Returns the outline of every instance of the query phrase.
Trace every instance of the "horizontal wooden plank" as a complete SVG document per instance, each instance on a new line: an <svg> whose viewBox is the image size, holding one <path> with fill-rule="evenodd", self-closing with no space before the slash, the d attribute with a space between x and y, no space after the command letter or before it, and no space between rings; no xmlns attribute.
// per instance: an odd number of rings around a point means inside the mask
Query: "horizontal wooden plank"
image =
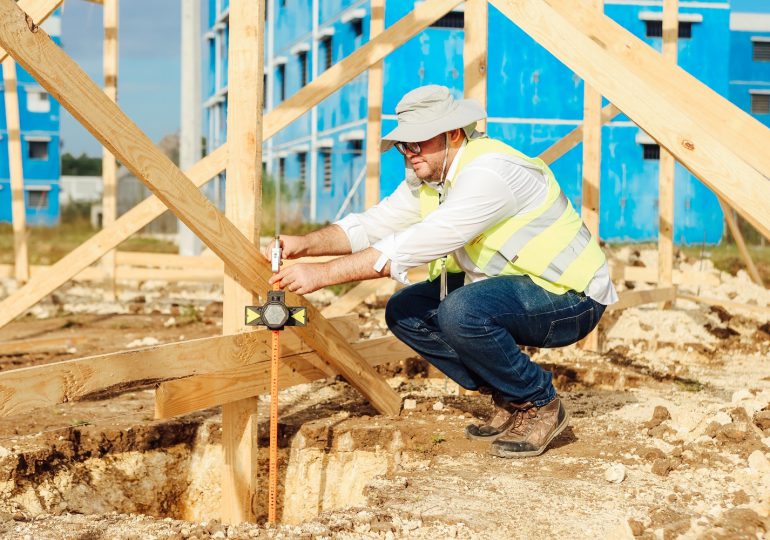
<svg viewBox="0 0 770 540"><path fill-rule="evenodd" d="M677 288L675 287L667 287L645 290L634 290L624 291L619 294L619 301L616 303L607 307L607 311L616 311L651 303L666 302L675 301Z"/></svg>
<svg viewBox="0 0 770 540"><path fill-rule="evenodd" d="M258 330L250 333L212 337L88 357L39 366L0 372L0 416L19 414L43 407L48 407L106 389L141 381L165 380L238 368L270 357L270 332ZM283 332L282 349L287 356L305 353L312 350L291 332ZM330 322L345 338L354 340L359 337L356 317L344 317Z"/></svg>
<svg viewBox="0 0 770 540"><path fill-rule="evenodd" d="M18 355L34 353L64 352L72 347L85 341L83 336L70 335L72 336L65 336L34 338L28 338L12 340L0 342L0 355Z"/></svg>
<svg viewBox="0 0 770 540"><path fill-rule="evenodd" d="M156 391L156 418L168 418L228 403L256 395L268 393L270 381L270 358L264 358L257 362L232 370L161 383ZM394 337L390 336L353 343L354 349L366 359L372 367L401 360L416 355L414 351ZM292 356L285 355L281 360L279 376L280 388L284 388L314 381L328 376L313 366L317 362L315 353L305 353Z"/></svg>

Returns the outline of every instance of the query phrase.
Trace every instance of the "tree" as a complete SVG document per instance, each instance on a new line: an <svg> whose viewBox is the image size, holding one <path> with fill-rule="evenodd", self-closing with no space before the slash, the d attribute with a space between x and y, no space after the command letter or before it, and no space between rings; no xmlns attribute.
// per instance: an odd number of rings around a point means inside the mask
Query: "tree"
<svg viewBox="0 0 770 540"><path fill-rule="evenodd" d="M88 156L84 153L77 157L72 156L70 153L64 153L61 158L61 174L73 176L101 176L102 172L102 159L99 157L92 157Z"/></svg>

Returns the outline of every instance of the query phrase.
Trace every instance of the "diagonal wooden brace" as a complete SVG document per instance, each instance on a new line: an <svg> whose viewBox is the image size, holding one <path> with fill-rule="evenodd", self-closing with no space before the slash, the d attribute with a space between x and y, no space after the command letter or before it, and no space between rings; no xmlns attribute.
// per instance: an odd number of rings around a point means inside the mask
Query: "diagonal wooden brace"
<svg viewBox="0 0 770 540"><path fill-rule="evenodd" d="M94 83L72 59L53 43L43 30L31 28L27 23L25 14L13 0L0 0L0 44L64 107L106 147L215 253L221 258L233 276L246 287L259 295L269 288L270 267L253 244L248 241L122 111ZM294 328L295 332L316 351L323 361L345 377L347 381L369 399L376 409L385 414L398 414L402 402L398 395L307 300L289 292L288 297L290 304L306 306L311 324L307 327Z"/></svg>

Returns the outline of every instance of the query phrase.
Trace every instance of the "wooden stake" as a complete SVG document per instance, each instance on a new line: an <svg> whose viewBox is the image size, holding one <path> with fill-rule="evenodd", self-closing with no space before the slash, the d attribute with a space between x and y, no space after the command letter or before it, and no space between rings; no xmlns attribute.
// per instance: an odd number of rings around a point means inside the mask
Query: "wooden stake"
<svg viewBox="0 0 770 540"><path fill-rule="evenodd" d="M229 149L226 180L226 215L253 246L258 243L261 208L262 104L262 88L264 28L264 0L230 0L227 140ZM223 405L222 412L222 436L225 459L223 466L221 515L224 522L233 524L256 521L255 498L257 490L257 398L252 397ZM236 272L226 267L224 283L223 332L228 334L253 330L244 324L244 307L254 304L254 293L239 282Z"/></svg>
<svg viewBox="0 0 770 540"><path fill-rule="evenodd" d="M104 92L113 102L117 102L118 50L118 34L119 0L103 0L103 21L104 31L103 54ZM102 175L103 183L102 206L102 227L107 227L113 224L117 218L117 162L108 149L102 147ZM102 265L106 275L106 297L110 300L116 299L115 268L115 251L111 250L102 258Z"/></svg>
<svg viewBox="0 0 770 540"><path fill-rule="evenodd" d="M383 83L383 62L381 59L368 69L368 92L367 107L368 111L366 149L365 208L369 208L377 204L380 199L380 167L381 155L380 148L382 123ZM370 41L376 39L385 29L385 0L371 0L370 33Z"/></svg>
<svg viewBox="0 0 770 540"><path fill-rule="evenodd" d="M676 162L673 156L664 148L660 148L659 173L659 226L658 249L658 287L667 287L673 285L673 273L674 251L673 233L675 192L675 176ZM662 53L664 61L674 65L677 65L678 30L679 26L678 17L678 0L663 0L663 34ZM664 303L659 307L670 307L671 303Z"/></svg>
<svg viewBox="0 0 770 540"><path fill-rule="evenodd" d="M607 312L621 310L640 305L659 302L673 301L677 295L677 286L660 288L645 290L634 290L624 291L619 294L619 301L607 307Z"/></svg>
<svg viewBox="0 0 770 540"><path fill-rule="evenodd" d="M11 58L7 58L3 63L4 96L6 112L6 124L8 136L8 151L12 208L12 223L14 242L14 272L16 281L20 284L27 282L30 276L27 241L26 219L22 149L20 133L20 123L16 67L15 61Z"/></svg>
<svg viewBox="0 0 770 540"><path fill-rule="evenodd" d="M602 95L588 84L584 82L583 156L581 218L595 239L599 242L599 217L601 174L601 154L602 140L601 136L602 124ZM598 327L584 338L582 342L584 348L593 351L598 351L600 346ZM603 0L592 0L593 9L603 14Z"/></svg>
<svg viewBox="0 0 770 540"><path fill-rule="evenodd" d="M486 111L487 104L487 57L488 35L488 0L466 0L464 16L464 46L463 50L464 68L464 97L478 100ZM476 129L482 132L487 131L486 120L482 120L477 123Z"/></svg>
<svg viewBox="0 0 770 540"><path fill-rule="evenodd" d="M745 263L749 274L752 280L758 285L765 286L757 268L754 263L744 239L732 210L721 198L718 198L722 210L729 229L741 256Z"/></svg>

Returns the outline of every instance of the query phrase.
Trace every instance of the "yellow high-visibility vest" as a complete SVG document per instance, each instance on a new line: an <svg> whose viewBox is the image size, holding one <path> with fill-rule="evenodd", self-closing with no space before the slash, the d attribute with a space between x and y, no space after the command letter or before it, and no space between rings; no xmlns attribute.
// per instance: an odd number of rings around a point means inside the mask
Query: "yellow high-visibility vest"
<svg viewBox="0 0 770 540"><path fill-rule="evenodd" d="M542 173L547 182L547 195L543 203L531 211L514 215L487 229L462 247L472 262L488 276L509 275L527 275L538 285L552 293L562 294L570 289L582 293L605 260L602 250L562 191L549 167L540 159L528 157L500 141L483 137L468 141L453 177L447 180L446 189L450 189L453 181L466 165L484 154L496 153L512 157L522 166ZM423 218L438 208L440 200L438 191L424 183L420 190L420 210ZM462 272L459 266L450 253L446 258L431 262L429 268L429 280L435 279L445 265L448 272Z"/></svg>

